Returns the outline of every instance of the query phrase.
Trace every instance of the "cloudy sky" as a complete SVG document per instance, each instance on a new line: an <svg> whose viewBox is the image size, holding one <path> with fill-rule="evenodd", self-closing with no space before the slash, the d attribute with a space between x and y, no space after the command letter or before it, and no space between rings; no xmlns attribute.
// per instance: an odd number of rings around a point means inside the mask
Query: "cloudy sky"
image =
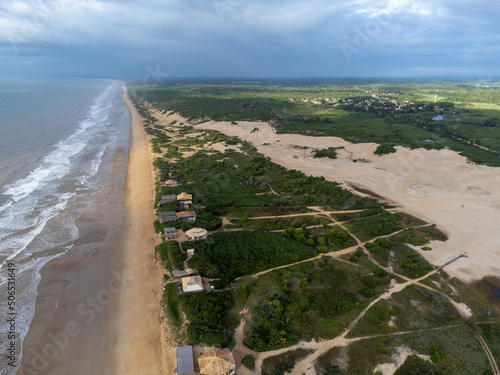
<svg viewBox="0 0 500 375"><path fill-rule="evenodd" d="M174 77L373 77L468 76L482 78L500 75L500 30L498 23L500 3L494 0L283 0L1 0L0 5L0 76L70 76L160 79L167 76Z"/></svg>

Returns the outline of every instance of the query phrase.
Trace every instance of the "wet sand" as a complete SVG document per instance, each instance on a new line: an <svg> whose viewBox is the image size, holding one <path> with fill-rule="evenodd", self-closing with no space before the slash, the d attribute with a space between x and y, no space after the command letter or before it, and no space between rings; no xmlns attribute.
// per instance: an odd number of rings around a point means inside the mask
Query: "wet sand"
<svg viewBox="0 0 500 375"><path fill-rule="evenodd" d="M161 374L163 367L160 322L160 309L161 285L154 256L154 247L158 239L153 227L154 215L152 204L154 185L147 139L134 109L127 103L132 116L130 152L126 145L106 151L99 173L104 188L97 195L95 200L77 221L80 237L71 252L49 262L42 268L34 318L23 344L23 358L18 374L84 375L93 374Z"/></svg>

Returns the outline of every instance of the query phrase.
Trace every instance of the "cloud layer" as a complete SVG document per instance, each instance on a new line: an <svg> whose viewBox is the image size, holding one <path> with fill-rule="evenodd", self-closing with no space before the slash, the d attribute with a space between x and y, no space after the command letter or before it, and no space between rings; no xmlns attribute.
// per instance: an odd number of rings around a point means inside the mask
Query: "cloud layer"
<svg viewBox="0 0 500 375"><path fill-rule="evenodd" d="M439 2L423 0L357 0L344 2L327 0L290 1L258 0L46 0L4 0L0 5L0 74L4 76L29 75L59 75L113 77L141 77L150 69L174 76L304 77L309 76L397 76L454 75L482 76L499 75L500 33L496 18L500 6L490 1L443 0Z"/></svg>

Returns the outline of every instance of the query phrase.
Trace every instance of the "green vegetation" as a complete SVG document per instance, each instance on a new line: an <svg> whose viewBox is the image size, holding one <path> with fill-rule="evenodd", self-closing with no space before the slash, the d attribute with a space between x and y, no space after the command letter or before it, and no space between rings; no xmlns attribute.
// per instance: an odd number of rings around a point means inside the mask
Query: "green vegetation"
<svg viewBox="0 0 500 375"><path fill-rule="evenodd" d="M216 293L186 293L181 296L181 302L189 322L187 329L188 337L189 341L196 344L203 344L209 346L221 347L221 348L230 346L233 340L233 331L235 327L234 322L228 321L227 310L232 306L233 300L233 296L231 292L227 291L221 291Z"/></svg>
<svg viewBox="0 0 500 375"><path fill-rule="evenodd" d="M245 300L250 301L252 317L250 327L244 340L246 346L259 351L269 350L292 345L300 340L323 339L332 338L339 334L357 315L370 300L381 294L390 282L389 276L378 276L367 274L372 272L358 266L337 262L327 257L315 261L307 262L283 269L275 270L248 284L249 295ZM372 291L370 297L364 297L360 291L363 287Z"/></svg>
<svg viewBox="0 0 500 375"><path fill-rule="evenodd" d="M500 135L499 118L500 86L496 83L453 81L431 82L426 81L398 82L364 81L349 82L348 81L324 80L267 80L251 83L236 80L195 82L171 79L166 86L141 89L142 96L161 110L171 110L179 112L194 122L203 122L208 118L236 122L240 120L256 120L271 121L279 133L298 133L321 136L339 136L351 142L374 142L384 145L401 145L413 148L440 149L447 147L462 154L475 163L500 166ZM432 121L433 116L443 114L443 121ZM137 95L131 87L132 98L137 102ZM439 101L434 103L435 92L439 92ZM145 117L148 125L155 123L151 118Z"/></svg>
<svg viewBox="0 0 500 375"><path fill-rule="evenodd" d="M478 327L496 360L497 364L500 365L500 322L494 323L488 323L478 324Z"/></svg>
<svg viewBox="0 0 500 375"><path fill-rule="evenodd" d="M345 209L360 209L367 208L376 204L371 200L355 196L347 190L340 187L336 183L327 181L322 177L305 176L302 172L287 169L274 163L261 156L249 156L242 153L231 151L223 153L211 153L200 151L190 157L186 157L174 163L161 159L155 160L155 166L158 170L162 180L167 178L169 172L174 171L178 180L185 182L192 182L188 185L175 188L161 187L157 195L179 193L183 191L193 194L195 206L210 206L219 208L218 215L226 213L236 207L273 207L280 211L305 209L306 206L319 205ZM266 194L271 191L271 187L277 194Z"/></svg>
<svg viewBox="0 0 500 375"><path fill-rule="evenodd" d="M388 212L372 199L361 198L331 182L274 164L245 141L213 131L199 131L190 125L214 119L232 121L254 119L270 121L278 132L292 132L313 135L336 135L352 142L374 141L380 144L375 152L380 155L395 152L395 145L433 149L450 148L467 156L472 162L500 166L499 87L441 82L440 101L433 104L436 83L386 84L359 81L354 86L331 82L303 82L275 81L271 85L233 82L233 84L171 82L168 87L156 87L143 91L145 99L164 110L181 111L191 122L159 126L137 96L132 95L151 140L152 151L158 156L154 163L160 179L165 180L171 175L183 184L178 187L158 187L156 196L186 192L194 195L191 209L198 213L196 226L212 231L222 227L222 216L231 221L224 229L244 229L240 231L219 231L210 235L207 241L184 243L183 249L195 247L195 254L188 263L221 290L212 293L180 294L177 283L166 283L162 304L168 324L184 334L178 341L221 347L234 346L233 332L240 320L239 314L245 307L250 309L242 343L258 352L289 347L301 341L326 340L338 337L373 300L388 290L391 279L397 283L403 282L396 274L418 279L434 268L407 244L429 250L429 240L446 240L446 234L406 214ZM390 363L401 346L430 357L431 363L412 354L396 373L462 374L491 372L482 347L448 299L433 291L413 285L373 304L347 335L352 338L365 337L342 348L335 348L320 357L314 364L318 375L375 373L377 364ZM474 314L471 319L498 358L500 354L500 327L497 321L479 322L497 317L482 289L474 285L464 285L440 272L422 282L471 307ZM262 219L257 217L313 212L308 206L320 206L334 210L360 210L332 216L363 242L370 256L366 256L361 245L354 251L336 258L318 255L357 246L354 237L324 214ZM297 362L311 352L300 349L265 359L261 373L276 375L291 371ZM175 241L157 246L159 261L167 268L182 268L186 256ZM314 157L336 158L337 147L311 151ZM155 230L160 233L166 225L189 230L191 223L156 223ZM183 209L176 201L159 206L157 211L179 211ZM241 363L249 369L255 369L255 357L247 354ZM225 152L209 150L205 146L222 142ZM255 277L245 276L287 265ZM437 113L444 116L444 121L431 121ZM188 157L181 156L186 152L195 153Z"/></svg>
<svg viewBox="0 0 500 375"><path fill-rule="evenodd" d="M410 355L406 360L402 366L395 372L395 375L411 375L415 374L438 375L444 375L447 373L437 368L430 362L425 360L421 358L416 355Z"/></svg>
<svg viewBox="0 0 500 375"><path fill-rule="evenodd" d="M242 364L248 369L253 371L255 368L255 357L249 353L242 358Z"/></svg>
<svg viewBox="0 0 500 375"><path fill-rule="evenodd" d="M313 157L316 158L322 158L324 157L332 159L336 159L337 155L337 151L335 150L339 149L334 147L330 147L327 149L322 149L314 150L313 153Z"/></svg>
<svg viewBox="0 0 500 375"><path fill-rule="evenodd" d="M238 219L233 219L230 221L234 224L229 228L241 228L249 230L283 230L291 227L298 228L319 225L330 223L332 221L326 218L307 215L309 216L300 216L280 218L262 219L249 220L248 217L241 217Z"/></svg>
<svg viewBox="0 0 500 375"><path fill-rule="evenodd" d="M373 334L383 334L398 331L416 330L460 323L461 320L458 314L449 301L444 297L436 293L417 286L409 286L402 291L393 295L391 300L381 300L374 305L365 315L348 335L350 337L366 336Z"/></svg>
<svg viewBox="0 0 500 375"><path fill-rule="evenodd" d="M387 235L402 229L401 223L403 216L398 213L390 213L384 210L379 216L373 216L350 222L344 225L350 230L362 241L366 241L378 236Z"/></svg>
<svg viewBox="0 0 500 375"><path fill-rule="evenodd" d="M187 259L187 255L182 252L178 242L176 241L169 241L161 244L156 247L156 251L159 255L159 258L163 266L167 269L177 269L184 270L183 260Z"/></svg>
<svg viewBox="0 0 500 375"><path fill-rule="evenodd" d="M392 145L386 144L381 144L383 145L379 145L374 152L375 154L380 156L386 154L394 153L396 152L396 148Z"/></svg>
<svg viewBox="0 0 500 375"><path fill-rule="evenodd" d="M176 283L166 284L162 299L162 304L164 311L169 319L169 323L176 327L180 327L182 323L180 308L180 302L177 284Z"/></svg>
<svg viewBox="0 0 500 375"><path fill-rule="evenodd" d="M215 233L209 237L209 241L198 241L190 243L195 249L195 253L188 262L189 266L198 270L201 275L212 278L219 278L225 284L231 282L237 277L262 271L271 268L292 263L315 256L317 254L314 249L295 240L286 237L280 234L264 232L237 231L239 232L223 232Z"/></svg>
<svg viewBox="0 0 500 375"><path fill-rule="evenodd" d="M261 368L261 375L282 375L286 373L290 373L295 366L295 364L303 359L313 352L313 350L298 349L286 352L282 354L270 357L264 359Z"/></svg>

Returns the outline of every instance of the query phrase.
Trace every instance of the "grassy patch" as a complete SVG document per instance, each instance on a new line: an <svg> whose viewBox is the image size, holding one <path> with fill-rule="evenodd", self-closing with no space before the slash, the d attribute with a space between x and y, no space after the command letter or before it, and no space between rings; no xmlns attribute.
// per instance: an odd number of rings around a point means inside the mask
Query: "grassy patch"
<svg viewBox="0 0 500 375"><path fill-rule="evenodd" d="M210 293L184 293L181 297L181 304L188 320L187 330L189 341L196 344L203 344L208 346L223 347L230 347L233 343L233 338L232 334L237 322L231 321L228 318L227 312L231 307L233 303L233 294L229 291L221 291Z"/></svg>
<svg viewBox="0 0 500 375"><path fill-rule="evenodd" d="M315 256L317 254L314 248L303 244L295 240L276 233L262 232L240 231L236 232L220 232L212 234L207 241L201 241L193 242L195 253L189 261L189 266L198 269L201 275L213 278L219 278L226 283L232 281L237 277L262 271L271 268L292 263Z"/></svg>
<svg viewBox="0 0 500 375"><path fill-rule="evenodd" d="M164 309L165 314L169 319L169 324L180 328L183 322L181 315L179 294L178 289L178 285L175 283L170 283L165 286L165 288L162 299L162 305Z"/></svg>
<svg viewBox="0 0 500 375"><path fill-rule="evenodd" d="M458 313L446 298L438 294L417 286L408 286L401 292L393 294L391 300L381 300L369 309L364 316L353 329L349 332L348 337L357 337L375 334L385 334L397 331L416 330L441 326L461 323L461 319Z"/></svg>
<svg viewBox="0 0 500 375"><path fill-rule="evenodd" d="M402 229L401 223L403 216L398 213L393 214L386 211L384 211L378 216L367 217L361 220L352 221L344 225L357 237L362 241L367 241L375 237L390 234Z"/></svg>
<svg viewBox="0 0 500 375"><path fill-rule="evenodd" d="M159 255L159 258L163 266L167 269L177 269L184 270L184 266L183 261L187 259L187 255L182 252L178 242L176 241L169 241L161 244L156 247L156 251Z"/></svg>
<svg viewBox="0 0 500 375"><path fill-rule="evenodd" d="M389 276L369 275L375 269L348 264L325 257L318 260L308 262L271 272L248 282L249 295L245 302L252 307L252 319L247 328L244 344L256 350L268 350L292 345L300 340L323 339L333 338L343 331L371 300L382 293L389 282ZM363 287L373 292L366 298L362 292Z"/></svg>

